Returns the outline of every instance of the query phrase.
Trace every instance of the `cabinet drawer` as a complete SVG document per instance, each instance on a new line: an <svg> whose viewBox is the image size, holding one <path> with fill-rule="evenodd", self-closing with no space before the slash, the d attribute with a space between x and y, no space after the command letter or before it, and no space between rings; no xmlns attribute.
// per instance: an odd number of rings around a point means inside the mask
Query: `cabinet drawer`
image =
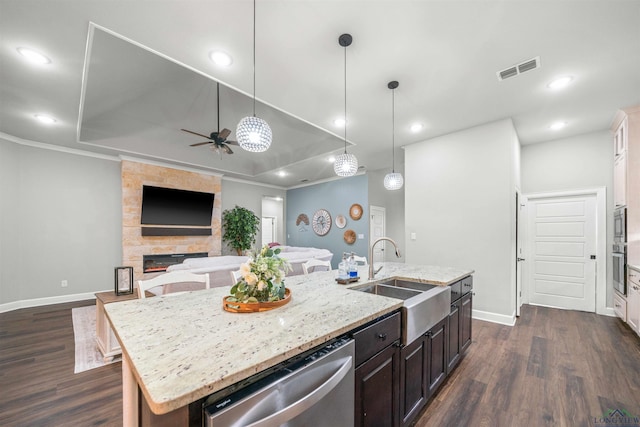
<svg viewBox="0 0 640 427"><path fill-rule="evenodd" d="M637 271L633 268L627 268L627 274L629 282L632 282L629 284L635 284L635 285L640 287L640 272Z"/></svg>
<svg viewBox="0 0 640 427"><path fill-rule="evenodd" d="M401 318L400 313L396 313L391 316L381 320L354 333L353 337L355 341L355 353L356 367L389 345L400 339L401 333Z"/></svg>
<svg viewBox="0 0 640 427"><path fill-rule="evenodd" d="M462 295L463 294L462 289L462 280L456 282L449 285L449 286L451 290L451 301L452 303L459 299Z"/></svg>
<svg viewBox="0 0 640 427"><path fill-rule="evenodd" d="M625 298L614 292L614 311L617 317L621 318L625 323L627 320L627 303Z"/></svg>
<svg viewBox="0 0 640 427"><path fill-rule="evenodd" d="M461 291L462 295L466 294L472 291L473 287L473 276L469 276L461 280Z"/></svg>

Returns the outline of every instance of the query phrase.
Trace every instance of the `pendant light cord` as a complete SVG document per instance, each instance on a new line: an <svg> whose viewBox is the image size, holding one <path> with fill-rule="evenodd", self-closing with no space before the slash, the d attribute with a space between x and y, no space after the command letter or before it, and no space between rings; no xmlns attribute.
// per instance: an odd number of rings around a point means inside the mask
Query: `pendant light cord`
<svg viewBox="0 0 640 427"><path fill-rule="evenodd" d="M393 89L392 92L392 172L395 173L395 89Z"/></svg>
<svg viewBox="0 0 640 427"><path fill-rule="evenodd" d="M344 153L347 154L347 55L346 50L347 52L347 46L344 46L344 123L344 138L345 148Z"/></svg>
<svg viewBox="0 0 640 427"><path fill-rule="evenodd" d="M254 0L253 3L253 115L255 118L256 106L256 70L255 72L256 66L256 0Z"/></svg>

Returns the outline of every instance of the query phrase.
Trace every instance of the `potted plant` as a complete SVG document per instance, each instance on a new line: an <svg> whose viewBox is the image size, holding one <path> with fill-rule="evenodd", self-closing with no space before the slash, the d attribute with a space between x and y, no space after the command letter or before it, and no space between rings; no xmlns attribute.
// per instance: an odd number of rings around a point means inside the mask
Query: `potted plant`
<svg viewBox="0 0 640 427"><path fill-rule="evenodd" d="M230 247L236 250L238 255L242 255L243 252L252 248L256 240L255 238L259 229L260 219L250 210L236 205L234 209L225 210L222 215L222 222L223 232L222 239Z"/></svg>

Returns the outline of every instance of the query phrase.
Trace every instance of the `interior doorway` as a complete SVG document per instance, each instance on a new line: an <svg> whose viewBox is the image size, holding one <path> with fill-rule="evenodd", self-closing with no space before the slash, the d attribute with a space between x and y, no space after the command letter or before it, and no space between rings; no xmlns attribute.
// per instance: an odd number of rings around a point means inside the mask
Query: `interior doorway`
<svg viewBox="0 0 640 427"><path fill-rule="evenodd" d="M274 242L285 244L284 235L284 205L282 197L274 196L263 196L262 201L261 223L260 234L260 241L262 246Z"/></svg>

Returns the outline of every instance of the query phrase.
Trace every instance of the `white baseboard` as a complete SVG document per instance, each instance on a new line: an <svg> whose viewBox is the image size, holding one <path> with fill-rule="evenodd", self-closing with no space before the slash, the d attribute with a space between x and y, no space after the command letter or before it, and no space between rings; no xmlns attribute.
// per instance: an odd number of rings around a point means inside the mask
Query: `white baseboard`
<svg viewBox="0 0 640 427"><path fill-rule="evenodd" d="M104 291L94 291L96 292L91 292L58 296L16 301L4 304L0 304L0 313L20 309L55 304L95 299L95 293Z"/></svg>
<svg viewBox="0 0 640 427"><path fill-rule="evenodd" d="M496 323L509 326L514 326L516 317L514 312L511 316L488 312L476 310L472 310L472 318L474 319Z"/></svg>

